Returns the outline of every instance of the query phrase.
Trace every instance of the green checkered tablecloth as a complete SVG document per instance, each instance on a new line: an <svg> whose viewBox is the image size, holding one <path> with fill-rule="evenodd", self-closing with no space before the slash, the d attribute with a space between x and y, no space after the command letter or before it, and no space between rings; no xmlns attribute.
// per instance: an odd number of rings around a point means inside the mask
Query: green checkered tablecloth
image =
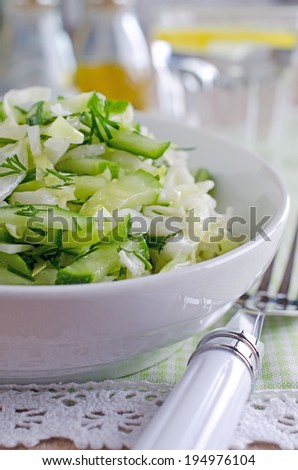
<svg viewBox="0 0 298 470"><path fill-rule="evenodd" d="M262 372L256 384L256 390L279 389L298 389L298 318L268 317L263 328L262 341L264 343L265 351L262 367ZM186 367L188 359L195 348L199 340L204 333L201 333L185 341L183 345L172 355L166 360L146 370L126 378L130 380L175 384L181 377ZM226 315L223 320L214 326L223 326L228 320L231 315Z"/></svg>

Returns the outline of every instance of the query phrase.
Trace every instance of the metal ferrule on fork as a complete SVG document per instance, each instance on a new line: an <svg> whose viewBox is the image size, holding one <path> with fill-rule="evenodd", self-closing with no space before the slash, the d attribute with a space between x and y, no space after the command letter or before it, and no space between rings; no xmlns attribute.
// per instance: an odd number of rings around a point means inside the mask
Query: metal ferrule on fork
<svg viewBox="0 0 298 470"><path fill-rule="evenodd" d="M242 359L249 370L253 383L260 370L262 346L260 349L261 344L256 337L243 330L230 330L226 328L218 328L205 335L199 343L196 349L190 358L188 364L198 355L204 352L216 349L223 350L227 350Z"/></svg>

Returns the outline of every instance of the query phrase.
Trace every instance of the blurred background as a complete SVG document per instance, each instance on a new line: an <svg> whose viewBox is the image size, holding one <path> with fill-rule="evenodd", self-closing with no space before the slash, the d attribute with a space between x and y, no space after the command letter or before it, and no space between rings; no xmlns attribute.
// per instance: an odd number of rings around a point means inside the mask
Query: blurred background
<svg viewBox="0 0 298 470"><path fill-rule="evenodd" d="M130 100L137 109L156 113L216 132L252 148L257 148L274 160L279 158L280 147L287 128L294 126L296 116L298 55L297 50L298 1L239 0L14 0L0 0L0 96L10 89L36 85L51 86L54 95L65 95L81 91L98 90L110 98Z"/></svg>

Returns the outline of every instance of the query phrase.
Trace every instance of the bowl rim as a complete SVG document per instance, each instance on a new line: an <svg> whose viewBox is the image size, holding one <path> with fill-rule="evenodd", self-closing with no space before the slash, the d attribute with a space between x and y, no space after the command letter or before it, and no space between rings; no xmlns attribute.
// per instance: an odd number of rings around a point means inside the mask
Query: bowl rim
<svg viewBox="0 0 298 470"><path fill-rule="evenodd" d="M0 295L22 295L26 296L47 294L56 295L70 294L72 293L81 294L82 292L86 295L95 291L108 293L113 291L131 288L135 285L136 288L144 282L148 284L148 288L154 286L154 283L159 283L163 281L170 280L178 275L194 272L202 269L215 267L235 258L242 256L261 244L265 241L259 234L255 240L251 240L236 248L215 258L199 262L189 266L185 266L171 271L154 274L137 278L126 279L116 282L104 282L85 284L57 285L14 285L0 284ZM177 124L181 127L195 130L199 134L211 137L212 138L245 152L257 161L268 171L279 187L282 195L279 208L268 223L266 227L266 232L269 238L279 229L280 225L284 225L288 217L290 208L290 198L288 189L282 177L277 173L276 169L257 152L244 147L210 131L206 130L192 128L186 124L174 121L172 124ZM171 120L160 116L157 118L151 113L137 112L138 117L142 116L162 122L170 124Z"/></svg>

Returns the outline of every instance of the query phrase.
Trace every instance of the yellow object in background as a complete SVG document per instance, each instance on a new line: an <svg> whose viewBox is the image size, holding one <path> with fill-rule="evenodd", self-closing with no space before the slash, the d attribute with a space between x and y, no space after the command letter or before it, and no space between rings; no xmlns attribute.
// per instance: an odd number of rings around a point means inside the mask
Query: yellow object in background
<svg viewBox="0 0 298 470"><path fill-rule="evenodd" d="M85 14L80 26L76 32L74 42L78 66L75 75L75 85L79 91L99 91L109 99L124 100L130 101L136 109L145 110L152 106L152 71L150 50L133 6L134 0L87 0Z"/></svg>
<svg viewBox="0 0 298 470"><path fill-rule="evenodd" d="M81 63L78 66L75 76L75 84L82 92L95 90L99 91L110 99L119 100L126 100L131 102L136 109L145 110L149 108L150 104L150 95L151 81L149 76L139 77L135 74L131 73L121 65L114 63L104 63L99 65L86 63Z"/></svg>
<svg viewBox="0 0 298 470"><path fill-rule="evenodd" d="M232 28L226 29L220 27L216 28L197 28L193 27L187 28L182 28L176 27L171 28L157 29L154 33L154 39L163 40L171 44L176 51L183 51L204 52L213 43L245 43L256 44L270 47L273 49L285 50L294 49L297 43L297 35L295 31L262 29L237 28L237 26L233 26Z"/></svg>
<svg viewBox="0 0 298 470"><path fill-rule="evenodd" d="M171 8L161 7L154 25L151 31L153 40L161 40L170 44L175 52L182 53L192 53L218 55L223 58L225 50L229 56L228 49L233 50L240 48L253 51L266 51L291 52L296 48L298 36L297 19L297 7L292 5L252 5L247 1L248 5L235 5L191 7L187 9L179 6Z"/></svg>

